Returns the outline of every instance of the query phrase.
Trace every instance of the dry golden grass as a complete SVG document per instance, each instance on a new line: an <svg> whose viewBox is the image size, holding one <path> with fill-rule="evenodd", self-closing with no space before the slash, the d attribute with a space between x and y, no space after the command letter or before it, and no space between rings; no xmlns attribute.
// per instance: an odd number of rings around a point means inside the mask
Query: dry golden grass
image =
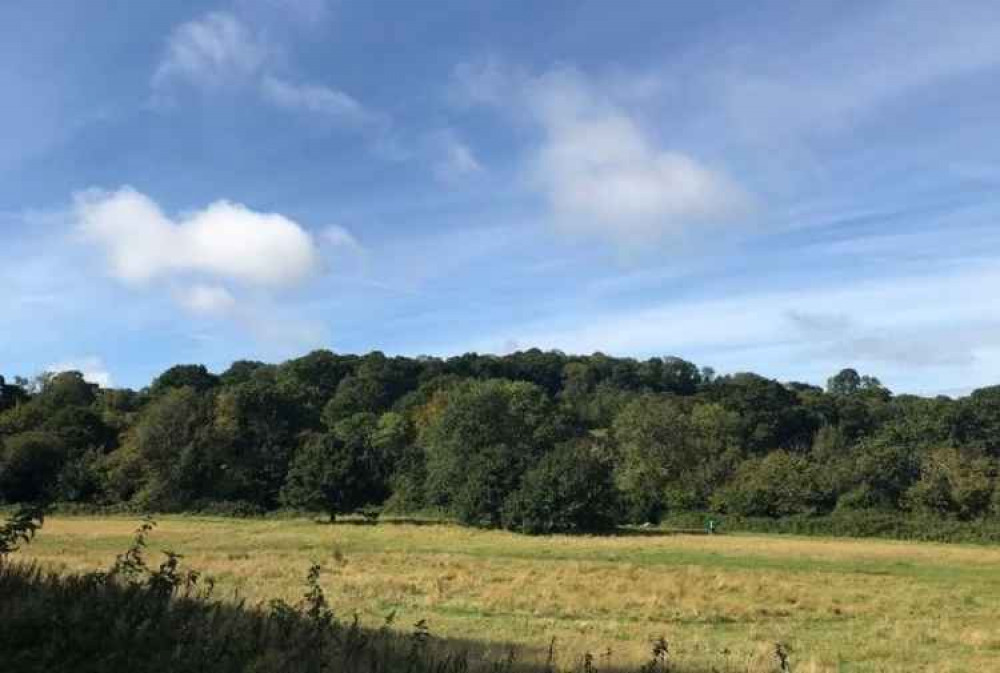
<svg viewBox="0 0 1000 673"><path fill-rule="evenodd" d="M1000 671L1000 548L876 541L756 536L527 537L441 525L320 525L308 520L243 520L177 517L162 519L151 540L151 550L170 549L184 554L184 563L215 577L221 590L255 601L278 597L294 600L301 594L304 571L313 560L325 566L323 585L341 614L358 613L364 622L377 625L393 610L401 628L426 617L433 633L496 643L498 651L512 643L523 647L522 658L543 658L553 636L564 662L587 651L621 665L646 660L651 640L662 635L670 642L672 658L679 662L712 662L739 670L772 670L774 643L787 643L797 672L854 671ZM106 568L128 544L137 521L125 518L53 517L25 555L67 570Z"/></svg>

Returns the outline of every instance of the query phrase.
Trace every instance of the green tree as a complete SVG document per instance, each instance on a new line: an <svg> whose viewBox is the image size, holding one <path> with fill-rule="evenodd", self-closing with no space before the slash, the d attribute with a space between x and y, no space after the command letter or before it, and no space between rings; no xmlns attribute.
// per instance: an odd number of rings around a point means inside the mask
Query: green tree
<svg viewBox="0 0 1000 673"><path fill-rule="evenodd" d="M214 407L213 431L216 439L211 452L211 460L219 469L220 475L213 488L214 495L229 500L249 501L266 508L275 506L293 455L299 442L299 435L310 428L308 410L296 396L296 388L272 381L254 380L226 388L218 393Z"/></svg>
<svg viewBox="0 0 1000 673"><path fill-rule="evenodd" d="M716 378L705 390L705 398L739 414L741 429L741 446L747 451L754 454L762 454L778 448L790 450L810 447L814 433L820 425L820 419L802 404L798 394L777 382L748 372Z"/></svg>
<svg viewBox="0 0 1000 673"><path fill-rule="evenodd" d="M212 460L211 449L217 444L212 425L212 399L189 387L168 389L145 408L116 459L111 461L109 478L114 491L121 498L135 497L144 506L162 510L179 510L212 493L212 486L218 482L225 467Z"/></svg>
<svg viewBox="0 0 1000 673"><path fill-rule="evenodd" d="M811 514L827 510L830 504L830 494L825 490L817 469L806 457L779 450L770 453L763 457L751 459L740 465L729 485L717 494L715 505L726 512L748 516L779 517L800 514Z"/></svg>
<svg viewBox="0 0 1000 673"><path fill-rule="evenodd" d="M255 378L261 372L269 371L271 367L262 362L247 360L239 360L232 363L228 369L219 376L219 383L224 386L231 386L249 382Z"/></svg>
<svg viewBox="0 0 1000 673"><path fill-rule="evenodd" d="M324 511L328 513L332 522L338 514L353 512L364 505L380 503L385 497L386 469L372 442L377 429L377 418L371 414L357 414L341 421L331 431L311 434L292 460L281 496L282 502L288 506Z"/></svg>
<svg viewBox="0 0 1000 673"><path fill-rule="evenodd" d="M672 356L664 358L662 362L661 377L659 388L661 390L679 395L691 395L695 393L702 382L701 372L696 365L681 358Z"/></svg>
<svg viewBox="0 0 1000 673"><path fill-rule="evenodd" d="M851 368L845 368L827 380L827 389L830 394L835 395L851 395L857 392L861 389L861 377L855 369Z"/></svg>
<svg viewBox="0 0 1000 673"><path fill-rule="evenodd" d="M28 394L21 386L17 385L8 384L4 377L0 374L0 413L21 403L26 402L28 398Z"/></svg>
<svg viewBox="0 0 1000 673"><path fill-rule="evenodd" d="M623 495L630 520L658 522L667 508L667 489L670 484L677 483L697 458L691 440L691 418L679 401L648 393L632 401L615 418L612 428L612 435L616 450L615 482Z"/></svg>
<svg viewBox="0 0 1000 673"><path fill-rule="evenodd" d="M879 438L874 438L862 442L852 449L842 472L846 475L837 489L841 492L837 507L848 509L898 509L906 492L919 476L920 461L919 454L914 448Z"/></svg>
<svg viewBox="0 0 1000 673"><path fill-rule="evenodd" d="M500 526L504 501L519 485L521 477L547 449L568 436L569 428L551 400L541 388L531 383L490 380L466 382L439 393L439 397L431 403L437 410L428 420L419 440L427 451L427 491L431 504L447 507L461 520L467 523Z"/></svg>
<svg viewBox="0 0 1000 673"><path fill-rule="evenodd" d="M948 447L926 452L921 460L920 477L907 492L906 498L911 508L940 515L954 515L962 519L973 519L985 515L990 510L998 464L984 455L971 450L962 451L953 447Z"/></svg>
<svg viewBox="0 0 1000 673"><path fill-rule="evenodd" d="M956 421L956 437L965 444L982 448L991 456L1000 457L1000 385L975 390L971 395L960 402Z"/></svg>
<svg viewBox="0 0 1000 673"><path fill-rule="evenodd" d="M503 523L507 529L532 534L599 532L613 530L620 516L619 499L609 465L598 450L585 440L562 444L546 455L532 468L526 472L517 491L507 497L503 512Z"/></svg>
<svg viewBox="0 0 1000 673"><path fill-rule="evenodd" d="M11 503L45 501L53 495L59 473L67 459L67 451L64 441L56 433L31 431L11 436L4 439L0 445L0 499Z"/></svg>
<svg viewBox="0 0 1000 673"><path fill-rule="evenodd" d="M388 392L381 381L374 377L349 375L340 381L335 393L323 409L322 418L327 427L331 427L343 418L359 413L380 413L388 407L390 399Z"/></svg>
<svg viewBox="0 0 1000 673"><path fill-rule="evenodd" d="M204 365L188 364L172 366L157 377L150 386L150 390L153 395L160 395L172 389L188 387L200 393L214 388L219 383L219 378L208 371Z"/></svg>
<svg viewBox="0 0 1000 673"><path fill-rule="evenodd" d="M634 521L658 521L668 509L696 509L704 506L713 490L722 484L740 458L740 420L737 414L713 403L692 404L671 396L648 394L635 399L617 415L611 430L616 453L615 480L623 496L629 518Z"/></svg>

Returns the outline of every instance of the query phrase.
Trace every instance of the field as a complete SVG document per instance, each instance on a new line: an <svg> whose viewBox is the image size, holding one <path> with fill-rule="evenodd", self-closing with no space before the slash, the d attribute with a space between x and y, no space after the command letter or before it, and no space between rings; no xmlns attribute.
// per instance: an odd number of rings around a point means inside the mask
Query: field
<svg viewBox="0 0 1000 673"><path fill-rule="evenodd" d="M671 660L746 670L773 670L774 645L781 641L790 652L794 671L1000 671L1000 548L879 541L739 535L712 536L640 534L611 537L528 537L448 526L393 523L321 525L309 520L243 520L214 518L164 517L151 538L150 553L166 548L184 554L184 564L216 578L219 592L256 601L279 597L294 601L302 594L304 573L313 560L324 565L323 586L342 617L356 612L364 623L378 625L394 610L399 629L426 618L432 634L494 643L498 656L515 644L522 660L544 660L552 637L562 664L577 663L584 652L592 652L597 663L633 664L647 659L651 641L663 635L670 644ZM107 567L128 545L137 522L130 518L56 517L49 519L37 540L20 554L59 569L86 570Z"/></svg>

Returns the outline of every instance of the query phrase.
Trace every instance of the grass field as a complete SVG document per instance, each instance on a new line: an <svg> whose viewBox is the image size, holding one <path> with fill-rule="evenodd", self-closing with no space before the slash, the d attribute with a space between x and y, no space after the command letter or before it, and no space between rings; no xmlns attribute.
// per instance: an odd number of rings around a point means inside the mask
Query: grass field
<svg viewBox="0 0 1000 673"><path fill-rule="evenodd" d="M773 670L774 643L787 644L795 672L846 671L1000 671L1000 548L881 541L754 536L643 535L612 537L528 537L440 525L323 525L307 520L251 520L163 517L151 539L150 551L168 549L183 553L185 564L215 577L221 592L255 601L278 597L294 601L301 595L304 573L313 560L324 565L323 585L341 616L357 612L364 623L379 625L392 610L401 629L425 617L433 634L496 643L498 655L513 643L521 648L520 658L544 660L552 637L564 665L591 651L598 665L606 658L620 664L645 661L653 638L666 637L674 662L716 663L737 670ZM138 522L128 518L56 517L49 519L37 540L18 555L67 571L106 568L127 545Z"/></svg>

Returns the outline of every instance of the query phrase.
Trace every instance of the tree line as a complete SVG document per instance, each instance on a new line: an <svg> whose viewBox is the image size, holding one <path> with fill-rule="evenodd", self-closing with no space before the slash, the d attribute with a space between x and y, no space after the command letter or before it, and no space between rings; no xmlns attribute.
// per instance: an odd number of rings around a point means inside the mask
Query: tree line
<svg viewBox="0 0 1000 673"><path fill-rule="evenodd" d="M961 398L894 395L876 379L847 368L829 379L826 388L795 382L780 382L751 373L721 375L676 357L638 359L532 350L501 356L470 354L448 358L341 355L322 350L277 365L240 360L218 375L199 365L172 366L141 390L99 388L76 371L42 375L33 380L0 378L0 500L9 503L48 500L169 511L261 512L284 507L341 514L370 508L398 512L438 511L467 523L534 533L600 531L626 523L657 522L670 514L693 511L776 518L856 511L927 514L959 520L1000 519L1000 386L981 389Z"/></svg>

